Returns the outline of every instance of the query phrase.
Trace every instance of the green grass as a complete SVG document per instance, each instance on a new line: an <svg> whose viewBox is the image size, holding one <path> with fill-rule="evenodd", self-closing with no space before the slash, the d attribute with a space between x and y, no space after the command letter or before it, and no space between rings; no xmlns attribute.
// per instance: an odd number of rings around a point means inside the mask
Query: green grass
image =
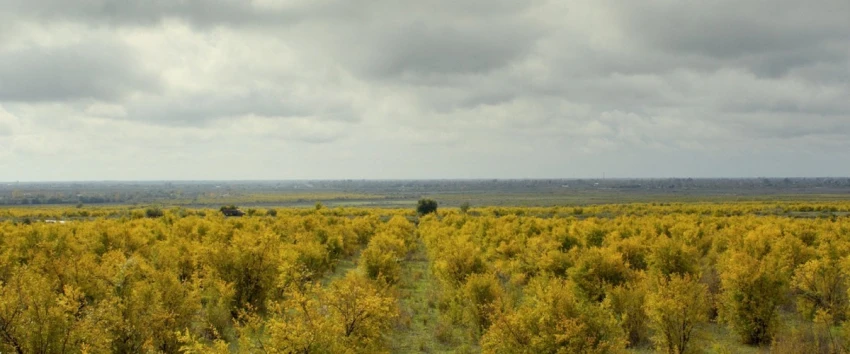
<svg viewBox="0 0 850 354"><path fill-rule="evenodd" d="M322 287L326 287L335 280L343 278L348 272L353 271L357 271L358 259L359 261L360 253L359 250L357 253L349 257L339 260L335 266L332 273L322 278L321 285L322 283Z"/></svg>
<svg viewBox="0 0 850 354"><path fill-rule="evenodd" d="M436 283L431 273L430 261L420 240L420 243L403 265L401 283L399 284L401 315L396 329L392 334L390 340L393 353L455 353L452 343L447 343L439 339L440 316L437 306L437 294Z"/></svg>
<svg viewBox="0 0 850 354"><path fill-rule="evenodd" d="M769 353L769 347L755 347L743 344L738 341L736 336L727 329L725 325L719 324L712 323L704 325L700 328L696 338L693 338L689 346L694 349L693 353L716 354L756 354ZM643 354L658 353L651 344L647 344L641 347L628 349L627 352L635 354Z"/></svg>

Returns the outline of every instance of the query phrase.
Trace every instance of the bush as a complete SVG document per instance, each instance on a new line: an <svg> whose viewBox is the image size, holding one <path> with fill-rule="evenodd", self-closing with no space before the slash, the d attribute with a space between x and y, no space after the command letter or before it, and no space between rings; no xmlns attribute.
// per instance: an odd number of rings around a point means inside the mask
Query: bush
<svg viewBox="0 0 850 354"><path fill-rule="evenodd" d="M592 248L585 251L580 257L575 266L568 271L569 275L577 291L590 301L601 302L605 299L607 292L610 288L624 284L631 280L632 272L624 262L620 253L608 249Z"/></svg>
<svg viewBox="0 0 850 354"><path fill-rule="evenodd" d="M156 207L152 207L147 209L146 208L145 215L146 217L151 218L155 218L162 217L164 214L162 210L160 208Z"/></svg>
<svg viewBox="0 0 850 354"><path fill-rule="evenodd" d="M753 345L758 345L770 343L777 327L779 318L779 307L785 298L786 288L778 267L756 259L744 253L735 253L725 261L725 268L721 274L721 282L723 290L721 307L722 317L740 337L743 343Z"/></svg>
<svg viewBox="0 0 850 354"><path fill-rule="evenodd" d="M419 199L417 207L417 213L421 215L425 215L431 213L436 213L438 205L436 201L431 199Z"/></svg>
<svg viewBox="0 0 850 354"><path fill-rule="evenodd" d="M648 292L647 285L647 281L640 279L628 285L620 286L614 288L609 291L609 295L606 299L618 320L628 340L628 346L633 348L638 347L644 344L649 335L648 318L645 309L646 300Z"/></svg>
<svg viewBox="0 0 850 354"><path fill-rule="evenodd" d="M395 283L399 280L401 273L401 268L400 263L406 253L406 248L404 240L388 233L380 233L372 238L361 256L360 265L363 269L368 277L372 279L381 279L387 283L391 284Z"/></svg>
<svg viewBox="0 0 850 354"><path fill-rule="evenodd" d="M646 311L650 320L650 325L655 331L655 336L653 337L657 350L671 354L680 354L688 352L689 346L696 326L707 321L709 309L707 286L687 274L681 276L674 274L669 279L664 276L659 277L656 291L647 296Z"/></svg>
<svg viewBox="0 0 850 354"><path fill-rule="evenodd" d="M826 258L811 260L796 269L791 285L798 294L797 308L806 319L813 319L818 310L824 310L833 316L836 325L845 319L845 310L848 304L848 277L839 260Z"/></svg>
<svg viewBox="0 0 850 354"><path fill-rule="evenodd" d="M464 308L466 313L467 321L477 329L482 331L487 329L491 325L491 320L496 311L496 303L502 296L502 289L496 277L492 274L473 274L468 276L462 290L463 296L465 300Z"/></svg>
<svg viewBox="0 0 850 354"><path fill-rule="evenodd" d="M482 353L616 353L624 351L626 339L615 317L601 305L591 302L582 301L574 295L569 284L559 279L546 279L530 286L521 304L517 309L508 311L495 317L492 324L481 338Z"/></svg>

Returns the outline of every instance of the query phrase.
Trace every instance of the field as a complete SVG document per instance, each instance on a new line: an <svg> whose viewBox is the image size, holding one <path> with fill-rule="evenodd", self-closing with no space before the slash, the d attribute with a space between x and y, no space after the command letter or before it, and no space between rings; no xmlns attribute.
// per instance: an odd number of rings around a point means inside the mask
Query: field
<svg viewBox="0 0 850 354"><path fill-rule="evenodd" d="M556 353L658 352L755 353L847 352L850 347L850 326L846 326L850 280L850 203L842 194L801 194L782 192L742 197L658 195L631 199L608 191L584 190L569 194L534 194L506 191L477 194L447 190L430 195L442 203L436 214L418 215L410 198L378 198L373 191L331 191L287 195L293 198L246 193L255 202L246 216L226 218L216 209L179 203L30 206L0 208L0 352L37 353L213 353L373 353L377 352ZM471 200L471 209L454 207Z"/></svg>
<svg viewBox="0 0 850 354"><path fill-rule="evenodd" d="M565 179L413 180L235 181L65 182L0 183L0 205L17 206L34 206L53 205L86 206L160 205L199 208L235 204L247 207L305 207L319 201L329 206L365 206L388 207L409 206L422 197L433 197L445 206L458 206L465 201L481 206L543 206L655 202L680 202L776 200L843 200L850 196L850 178L809 178L711 179L671 178L667 179Z"/></svg>

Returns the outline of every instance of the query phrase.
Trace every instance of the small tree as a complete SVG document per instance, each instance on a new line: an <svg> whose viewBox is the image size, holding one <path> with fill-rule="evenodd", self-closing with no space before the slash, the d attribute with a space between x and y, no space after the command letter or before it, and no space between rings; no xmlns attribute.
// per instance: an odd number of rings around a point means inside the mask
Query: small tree
<svg viewBox="0 0 850 354"><path fill-rule="evenodd" d="M151 218L155 218L162 217L164 214L161 208L157 207L151 207L147 209L146 208L145 215L146 217Z"/></svg>
<svg viewBox="0 0 850 354"><path fill-rule="evenodd" d="M401 273L401 267L400 263L407 251L405 245L404 240L390 233L379 233L370 240L368 245L362 253L360 260L360 265L366 275L372 279L383 279L383 281L390 284L395 283L400 279Z"/></svg>
<svg viewBox="0 0 850 354"><path fill-rule="evenodd" d="M650 321L650 325L655 331L654 341L658 350L670 354L680 354L688 352L689 346L696 326L707 321L709 307L707 286L700 283L689 274L682 275L672 274L669 279L664 276L659 277L656 291L648 295L646 306L646 311Z"/></svg>
<svg viewBox="0 0 850 354"><path fill-rule="evenodd" d="M576 296L567 282L557 278L549 279L541 279L528 286L527 293L519 306L493 316L492 323L481 339L482 353L586 353L590 354L621 353L625 351L626 338L613 314L600 304L583 301Z"/></svg>
<svg viewBox="0 0 850 354"><path fill-rule="evenodd" d="M828 312L832 317L836 325L845 318L845 310L848 304L848 277L847 272L838 259L827 258L811 260L797 268L791 283L797 293L798 309L807 319L814 319L819 309Z"/></svg>
<svg viewBox="0 0 850 354"><path fill-rule="evenodd" d="M460 205L460 211L465 214L467 213L470 208L470 204L469 202L465 202Z"/></svg>
<svg viewBox="0 0 850 354"><path fill-rule="evenodd" d="M228 206L221 206L220 211L226 216L241 216L245 214L234 205L230 205Z"/></svg>
<svg viewBox="0 0 850 354"><path fill-rule="evenodd" d="M785 270L774 262L759 260L743 252L729 251L733 253L724 263L723 269L720 275L722 288L721 299L721 316L740 337L745 344L757 345L770 343L777 327L779 319L779 306L784 302L786 290Z"/></svg>
<svg viewBox="0 0 850 354"><path fill-rule="evenodd" d="M421 215L425 215L431 213L436 213L438 205L436 201L431 199L419 199L417 207L417 212Z"/></svg>

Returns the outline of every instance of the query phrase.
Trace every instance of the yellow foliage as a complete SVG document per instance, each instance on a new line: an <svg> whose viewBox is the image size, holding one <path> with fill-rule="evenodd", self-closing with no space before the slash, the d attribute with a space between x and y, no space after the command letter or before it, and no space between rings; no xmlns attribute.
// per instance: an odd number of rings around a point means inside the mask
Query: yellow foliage
<svg viewBox="0 0 850 354"><path fill-rule="evenodd" d="M691 338L705 318L702 309L716 307L721 320L747 344L774 343L775 349L818 348L846 351L850 248L850 201L827 202L668 203L547 207L476 207L474 212L458 213L452 210L415 218L413 210L354 208L278 208L276 216L223 217L217 210L163 209L162 217L145 218L145 207L17 208L0 211L0 352L245 352L386 352L391 348L385 340L398 313L397 297L426 292L428 313L438 312L439 333L467 349L488 352L619 352L628 344L639 345L653 330L658 348L675 352L696 346L671 328L691 328ZM833 343L826 347L804 345L777 337L786 334L804 339L809 332L786 329L822 326L812 333ZM414 272L410 279L402 279L411 261L428 261L431 272Z"/></svg>
<svg viewBox="0 0 850 354"><path fill-rule="evenodd" d="M624 352L626 339L615 318L610 311L599 304L580 300L573 294L571 286L562 280L554 279L540 279L531 285L525 301L515 310L506 312L494 319L492 324L481 338L482 352L487 353L611 353Z"/></svg>
<svg viewBox="0 0 850 354"><path fill-rule="evenodd" d="M650 325L655 331L653 339L658 350L671 354L683 354L694 348L692 341L695 336L696 327L708 320L709 300L707 287L689 274L674 274L669 277L661 276L656 280L655 290L647 296L646 309Z"/></svg>

